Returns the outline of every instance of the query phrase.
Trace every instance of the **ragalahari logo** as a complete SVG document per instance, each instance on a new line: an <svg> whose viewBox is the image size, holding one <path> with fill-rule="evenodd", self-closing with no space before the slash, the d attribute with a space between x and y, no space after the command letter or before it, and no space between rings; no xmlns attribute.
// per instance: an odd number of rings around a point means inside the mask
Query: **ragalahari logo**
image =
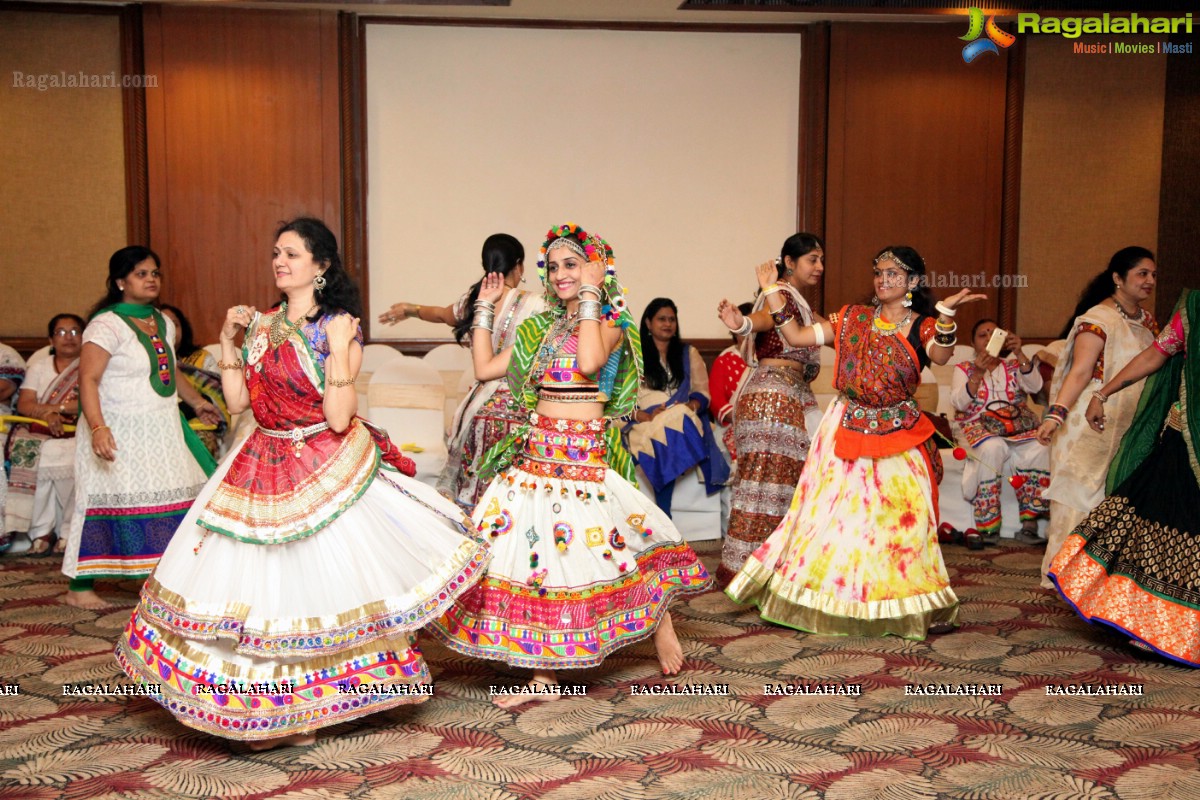
<svg viewBox="0 0 1200 800"><path fill-rule="evenodd" d="M984 15L981 9L977 7L970 7L969 28L967 35L958 38L968 43L964 48L962 53L964 61L969 64L980 55L987 52L999 55L1000 49L1007 49L1016 41L1016 37L1000 29L996 23L994 15L988 17L985 24ZM979 38L986 34L986 38Z"/></svg>

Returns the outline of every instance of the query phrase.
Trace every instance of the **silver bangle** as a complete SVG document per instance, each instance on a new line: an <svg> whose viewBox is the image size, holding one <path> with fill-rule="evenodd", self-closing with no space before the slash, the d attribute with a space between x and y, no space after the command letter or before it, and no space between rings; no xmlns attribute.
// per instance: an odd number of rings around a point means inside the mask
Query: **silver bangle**
<svg viewBox="0 0 1200 800"><path fill-rule="evenodd" d="M474 303L473 307L477 310L486 310L490 311L495 309L495 303L481 299L477 299Z"/></svg>
<svg viewBox="0 0 1200 800"><path fill-rule="evenodd" d="M956 317L956 309L952 309L946 306L940 301L935 304L935 308L939 313L951 318Z"/></svg>
<svg viewBox="0 0 1200 800"><path fill-rule="evenodd" d="M587 320L599 321L601 317L601 303L597 300L581 300L579 304L578 313L578 319L582 321Z"/></svg>
<svg viewBox="0 0 1200 800"><path fill-rule="evenodd" d="M486 310L480 310L476 315L472 325L472 330L477 329L484 329L491 332L494 326L494 313Z"/></svg>
<svg viewBox="0 0 1200 800"><path fill-rule="evenodd" d="M820 347L826 343L826 339L823 327L819 322L810 326L814 333L815 341L816 346Z"/></svg>
<svg viewBox="0 0 1200 800"><path fill-rule="evenodd" d="M582 284L579 289L579 293L582 301L582 294L585 292L589 292L593 294L598 302L603 296L600 288L594 285L588 284Z"/></svg>
<svg viewBox="0 0 1200 800"><path fill-rule="evenodd" d="M1091 395L1096 398L1103 404L1105 404L1109 398L1105 395L1099 390L1094 390Z"/></svg>
<svg viewBox="0 0 1200 800"><path fill-rule="evenodd" d="M748 315L743 317L743 323L739 328L733 331L737 336L742 337L749 335L753 330L752 321Z"/></svg>

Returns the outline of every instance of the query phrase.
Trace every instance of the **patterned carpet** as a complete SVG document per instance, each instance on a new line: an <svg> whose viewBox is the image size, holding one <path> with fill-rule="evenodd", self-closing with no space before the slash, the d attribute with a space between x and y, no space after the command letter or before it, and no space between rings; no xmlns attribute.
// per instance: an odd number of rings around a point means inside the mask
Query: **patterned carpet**
<svg viewBox="0 0 1200 800"><path fill-rule="evenodd" d="M676 626L688 660L679 684L729 685L729 696L633 696L630 685L660 682L649 643L622 651L598 668L561 677L588 686L588 694L502 711L489 702L488 685L518 681L422 639L438 684L430 702L324 730L315 746L259 753L189 730L144 698L62 696L62 684L117 682L119 673L110 652L129 611L87 612L55 602L66 586L55 561L9 557L0 572L0 683L20 685L20 695L0 696L0 799L105 798L160 800L223 798L466 800L610 800L686 798L709 800L808 800L950 798L1194 800L1200 796L1200 673L1130 650L1119 637L1087 627L1035 580L1041 551L1008 544L978 552L946 547L954 587L963 602L961 631L924 642L813 637L770 626L714 591L675 608ZM1046 696L1046 683L1144 684L1144 696ZM861 684L861 696L764 696L763 684ZM929 684L1002 684L1002 696L910 696L905 686ZM702 552L711 569L718 554L710 545Z"/></svg>

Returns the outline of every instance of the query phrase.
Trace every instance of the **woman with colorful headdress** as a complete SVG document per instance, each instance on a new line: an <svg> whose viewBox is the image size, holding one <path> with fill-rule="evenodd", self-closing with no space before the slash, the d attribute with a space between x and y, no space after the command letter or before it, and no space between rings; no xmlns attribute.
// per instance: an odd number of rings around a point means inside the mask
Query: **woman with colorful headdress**
<svg viewBox="0 0 1200 800"><path fill-rule="evenodd" d="M778 329L794 348L832 343L836 353L834 386L839 392L815 432L812 446L788 511L778 528L750 557L725 592L733 601L758 605L764 619L807 632L826 635L899 636L916 640L953 629L959 608L937 541L940 463L932 424L913 400L924 366L948 362L956 343L954 315L960 305L985 298L965 289L936 305L924 283L925 263L913 248L892 245L874 258L874 305L847 305L824 321L802 328L794 317L777 318ZM778 293L768 293L775 273L767 263L759 267L758 277L774 313L784 310Z"/></svg>
<svg viewBox="0 0 1200 800"><path fill-rule="evenodd" d="M613 420L630 414L636 403L642 365L639 338L615 274L611 246L571 222L551 229L542 247L538 270L546 290L547 310L522 322L513 345L493 357L488 347L501 285L498 275L486 277L476 302L473 356L477 380L489 380L506 374L511 392L529 412L528 420L490 452L481 469L494 475L473 516L480 535L492 544L493 560L481 582L463 595L431 628L450 648L465 654L533 668L532 689L556 684L555 670L595 666L616 649L652 635L664 674L677 673L684 659L667 608L676 595L704 590L710 583L706 570L663 512L632 485L634 463ZM513 693L496 702L508 707L536 695Z"/></svg>
<svg viewBox="0 0 1200 800"><path fill-rule="evenodd" d="M730 516L717 575L718 585L727 585L749 556L775 529L786 512L809 451L810 438L805 414L818 410L810 385L820 370L819 347L794 348L777 331L776 319L793 318L802 326L814 322L811 309L799 289L818 285L824 270L823 242L816 235L800 232L785 239L779 258L760 267L774 276L769 291L784 301L777 316L767 304L767 292L758 295L751 313L745 316L725 300L722 318L729 329L741 338L742 356L752 370L736 394L733 427L733 448L737 454Z"/></svg>
<svg viewBox="0 0 1200 800"><path fill-rule="evenodd" d="M1148 375L1136 412L1106 477L1109 494L1070 534L1052 562L1049 574L1061 596L1086 620L1104 624L1132 637L1130 643L1194 667L1200 667L1200 473L1200 320L1200 290L1185 290L1173 315L1155 341L1101 387L1089 393L1085 417L1093 436L1100 438L1112 423L1110 404L1117 393L1126 393Z"/></svg>

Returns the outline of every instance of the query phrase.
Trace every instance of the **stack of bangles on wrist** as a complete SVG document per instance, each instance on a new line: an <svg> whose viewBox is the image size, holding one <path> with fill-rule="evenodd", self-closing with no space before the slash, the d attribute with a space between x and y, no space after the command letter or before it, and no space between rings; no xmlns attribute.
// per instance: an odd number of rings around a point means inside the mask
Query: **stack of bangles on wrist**
<svg viewBox="0 0 1200 800"><path fill-rule="evenodd" d="M599 322L601 318L601 303L597 300L580 300L578 311L578 320L583 321L589 320Z"/></svg>
<svg viewBox="0 0 1200 800"><path fill-rule="evenodd" d="M794 319L794 316L788 313L786 307L777 311L771 311L771 316L776 328L781 327Z"/></svg>
<svg viewBox="0 0 1200 800"><path fill-rule="evenodd" d="M580 299L583 300L582 295L586 292L591 293L597 301L601 300L603 296L600 288L591 284L581 284L579 291Z"/></svg>
<svg viewBox="0 0 1200 800"><path fill-rule="evenodd" d="M753 323L748 315L743 316L743 323L738 328L732 331L738 336L741 337L749 335L752 331L753 327Z"/></svg>
<svg viewBox="0 0 1200 800"><path fill-rule="evenodd" d="M783 287L776 283L768 287L761 292L764 297L777 292L783 291Z"/></svg>
<svg viewBox="0 0 1200 800"><path fill-rule="evenodd" d="M935 323L936 330L934 340L935 344L944 347L954 347L957 343L956 335L957 327L956 322L945 323L939 318ZM945 312L939 307L939 311Z"/></svg>
<svg viewBox="0 0 1200 800"><path fill-rule="evenodd" d="M489 332L493 331L495 316L495 303L486 300L477 299L474 304L475 317L471 327L473 329L483 329Z"/></svg>
<svg viewBox="0 0 1200 800"><path fill-rule="evenodd" d="M1060 426L1064 424L1070 410L1066 406L1059 404L1051 404L1045 412L1043 420L1054 420Z"/></svg>

